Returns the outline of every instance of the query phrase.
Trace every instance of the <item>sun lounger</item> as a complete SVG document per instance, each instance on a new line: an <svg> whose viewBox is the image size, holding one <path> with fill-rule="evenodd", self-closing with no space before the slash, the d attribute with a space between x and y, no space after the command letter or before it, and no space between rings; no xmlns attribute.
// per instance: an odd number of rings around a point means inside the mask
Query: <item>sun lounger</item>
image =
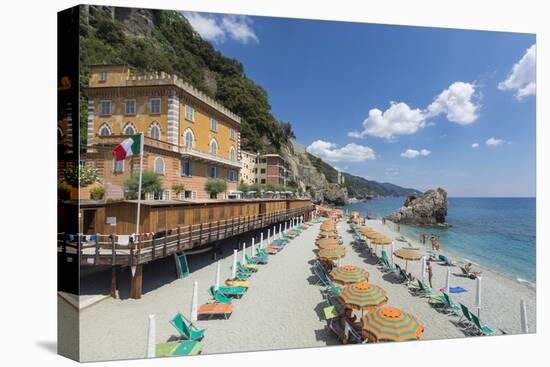
<svg viewBox="0 0 550 367"><path fill-rule="evenodd" d="M156 344L155 357L181 356L185 356L194 355L200 354L202 346L201 342L190 340L181 340L183 341L163 343Z"/></svg>
<svg viewBox="0 0 550 367"><path fill-rule="evenodd" d="M218 290L220 292L227 297L241 298L243 296L247 289L246 287L238 286L229 286L225 287L219 287Z"/></svg>
<svg viewBox="0 0 550 367"><path fill-rule="evenodd" d="M267 264L268 261L267 257L264 257L256 256L252 258L251 258L247 255L245 255L245 260L246 258L247 263L252 264Z"/></svg>
<svg viewBox="0 0 550 367"><path fill-rule="evenodd" d="M204 304L199 307L198 312L198 319L206 319L208 320L214 317L222 316L226 319L228 319L232 313L233 309L233 304L228 304L211 303L207 304Z"/></svg>
<svg viewBox="0 0 550 367"><path fill-rule="evenodd" d="M267 250L269 254L274 255L281 251L282 249L282 247L274 246L267 246L266 249Z"/></svg>
<svg viewBox="0 0 550 367"><path fill-rule="evenodd" d="M461 303L460 302L461 312L462 310L462 315L458 321L459 324L464 326L467 330L475 330L477 333L477 328L472 318L471 317L471 313L467 307Z"/></svg>
<svg viewBox="0 0 550 367"><path fill-rule="evenodd" d="M486 336L494 334L494 329L493 331L490 327L482 325L479 319L475 314L471 313L470 312L470 316L474 324L477 328L481 334Z"/></svg>
<svg viewBox="0 0 550 367"><path fill-rule="evenodd" d="M231 298L228 297L222 293L218 290L216 290L214 286L209 287L209 292L216 303L223 304L231 304L232 302Z"/></svg>
<svg viewBox="0 0 550 367"><path fill-rule="evenodd" d="M170 322L173 327L179 332L182 337L188 340L200 340L204 337L205 329L198 329L188 320L179 312Z"/></svg>
<svg viewBox="0 0 550 367"><path fill-rule="evenodd" d="M447 293L443 292L440 296L436 296L432 298L434 302L432 302L432 304L443 307L443 310L452 314L458 315L458 313L461 309L459 305L455 304L451 299Z"/></svg>
<svg viewBox="0 0 550 367"><path fill-rule="evenodd" d="M452 266L456 265L456 263L451 260L446 256L439 253L438 258L443 264L443 265Z"/></svg>
<svg viewBox="0 0 550 367"><path fill-rule="evenodd" d="M348 324L347 321L344 321L344 328L342 325L341 321L339 317L328 320L328 327L338 338L343 344L361 344L363 341L361 335Z"/></svg>
<svg viewBox="0 0 550 367"><path fill-rule="evenodd" d="M249 288L250 286L250 282L245 280L226 280L225 285L231 287L238 287Z"/></svg>
<svg viewBox="0 0 550 367"><path fill-rule="evenodd" d="M242 272L246 272L250 273L255 272L258 270L257 267L257 265L247 264L242 264L241 262L237 262L237 268Z"/></svg>

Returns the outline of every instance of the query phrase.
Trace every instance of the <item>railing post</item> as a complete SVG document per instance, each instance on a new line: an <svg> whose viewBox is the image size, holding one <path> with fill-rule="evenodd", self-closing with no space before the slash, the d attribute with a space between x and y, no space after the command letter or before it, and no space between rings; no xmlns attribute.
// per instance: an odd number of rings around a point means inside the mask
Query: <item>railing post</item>
<svg viewBox="0 0 550 367"><path fill-rule="evenodd" d="M152 253L151 251L152 256L152 260L155 260L156 254L156 245L154 235L153 236L151 241L152 247Z"/></svg>
<svg viewBox="0 0 550 367"><path fill-rule="evenodd" d="M202 245L202 236L203 228L203 224L201 221L199 229L199 245Z"/></svg>
<svg viewBox="0 0 550 367"><path fill-rule="evenodd" d="M177 231L177 251L179 254L181 247L181 228L182 227L178 226Z"/></svg>
<svg viewBox="0 0 550 367"><path fill-rule="evenodd" d="M114 238L114 236L111 236L112 254L112 260L111 262L113 266L116 265L116 251L115 246L116 246ZM99 242L99 238L96 234L96 243Z"/></svg>
<svg viewBox="0 0 550 367"><path fill-rule="evenodd" d="M95 248L95 259L94 263L95 265L99 265L99 261L100 257L99 254L99 241L96 241ZM80 235L79 235L77 243L78 244L81 246L82 241L81 243Z"/></svg>
<svg viewBox="0 0 550 367"><path fill-rule="evenodd" d="M164 244L163 245L163 257L166 257L167 253L167 242L168 232L165 228Z"/></svg>

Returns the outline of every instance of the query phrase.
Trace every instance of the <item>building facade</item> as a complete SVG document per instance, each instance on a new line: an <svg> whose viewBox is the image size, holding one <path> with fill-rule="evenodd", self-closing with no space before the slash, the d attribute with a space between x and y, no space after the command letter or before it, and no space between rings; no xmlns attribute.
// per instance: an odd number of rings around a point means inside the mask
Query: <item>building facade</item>
<svg viewBox="0 0 550 367"><path fill-rule="evenodd" d="M257 183L256 178L256 169L258 154L245 151L241 149L241 162L242 166L240 172L239 182L243 182L244 183L250 185Z"/></svg>
<svg viewBox="0 0 550 367"><path fill-rule="evenodd" d="M289 181L289 170L287 162L278 154L264 154L259 156L258 155L256 166L256 182L262 184L270 184L287 185Z"/></svg>
<svg viewBox="0 0 550 367"><path fill-rule="evenodd" d="M144 170L153 171L161 176L163 193L149 199L207 199L211 197L203 188L209 177L227 180L227 192L218 197L226 197L230 191L236 190L240 170L242 166L239 156L240 146L240 117L176 76L160 72L137 72L123 65L97 65L91 67L89 85L84 92L88 98L87 145L83 160L97 169L106 189L106 198L116 199L124 197L124 179L139 168L139 156L133 156L121 161L115 161L111 154L112 149L127 137L139 133L144 133ZM179 185L183 185L184 190L180 190Z"/></svg>

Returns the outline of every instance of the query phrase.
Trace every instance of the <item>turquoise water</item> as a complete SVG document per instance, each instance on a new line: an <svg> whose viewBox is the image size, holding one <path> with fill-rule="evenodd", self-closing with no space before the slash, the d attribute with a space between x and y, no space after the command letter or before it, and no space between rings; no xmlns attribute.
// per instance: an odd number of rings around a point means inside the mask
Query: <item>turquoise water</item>
<svg viewBox="0 0 550 367"><path fill-rule="evenodd" d="M449 228L414 226L401 225L401 233L417 240L422 232L439 236L443 251L453 256L458 256L519 280L535 284L536 280L536 202L535 198L449 198L449 204L447 222L454 226ZM371 216L381 217L390 213L402 206L405 198L379 198L366 203L348 204L344 209L361 211L361 216L366 216L367 212L372 212Z"/></svg>

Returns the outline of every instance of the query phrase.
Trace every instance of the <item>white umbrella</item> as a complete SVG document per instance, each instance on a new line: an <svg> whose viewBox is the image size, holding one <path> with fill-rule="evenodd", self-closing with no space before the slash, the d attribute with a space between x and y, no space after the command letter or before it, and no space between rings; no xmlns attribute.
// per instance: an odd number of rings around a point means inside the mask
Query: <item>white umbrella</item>
<svg viewBox="0 0 550 367"><path fill-rule="evenodd" d="M148 317L147 343L146 358L154 358L156 355L156 345L155 341L156 337L155 315L151 313Z"/></svg>
<svg viewBox="0 0 550 367"><path fill-rule="evenodd" d="M215 285L215 289L218 290L220 285L221 266L220 260L217 261L216 272Z"/></svg>
<svg viewBox="0 0 550 367"><path fill-rule="evenodd" d="M282 237L282 223L280 223L279 226L279 230L278 235L279 233L279 239L283 238Z"/></svg>
<svg viewBox="0 0 550 367"><path fill-rule="evenodd" d="M480 317L481 303L481 278L479 275L476 279L476 287L477 285L476 292L476 302L475 306L478 310L478 317Z"/></svg>
<svg viewBox="0 0 550 367"><path fill-rule="evenodd" d="M251 258L255 256L255 239L253 236L252 240L251 251Z"/></svg>
<svg viewBox="0 0 550 367"><path fill-rule="evenodd" d="M393 254L395 251L395 247L393 239L391 242L391 255L392 253L391 260L391 264L394 265L394 258Z"/></svg>
<svg viewBox="0 0 550 367"><path fill-rule="evenodd" d="M287 221L285 221L284 224L284 233L288 232L287 231Z"/></svg>
<svg viewBox="0 0 550 367"><path fill-rule="evenodd" d="M274 241L276 238L276 225L274 225L273 230L273 235L272 233L273 239Z"/></svg>
<svg viewBox="0 0 550 367"><path fill-rule="evenodd" d="M195 281L193 287L193 291L191 307L191 321L197 321L198 319L198 282Z"/></svg>
<svg viewBox="0 0 550 367"><path fill-rule="evenodd" d="M260 249L263 249L264 236L263 229L260 235ZM269 233L269 228L268 231Z"/></svg>
<svg viewBox="0 0 550 367"><path fill-rule="evenodd" d="M426 280L426 258L424 255L421 260L421 278L424 283Z"/></svg>
<svg viewBox="0 0 550 367"><path fill-rule="evenodd" d="M237 264L238 250L234 249L233 263L232 270L232 279L235 279L236 277Z"/></svg>
<svg viewBox="0 0 550 367"><path fill-rule="evenodd" d="M243 242L242 255L242 264L245 265L247 264L245 256L246 256L245 249L246 251L246 242Z"/></svg>
<svg viewBox="0 0 550 367"><path fill-rule="evenodd" d="M526 303L524 299L522 298L520 302L520 312L521 316L520 318L521 326L521 330L523 334L529 333L528 323L526 307Z"/></svg>
<svg viewBox="0 0 550 367"><path fill-rule="evenodd" d="M450 267L447 267L447 271L445 285L445 291L448 295L450 292L450 276L451 272L450 271Z"/></svg>

